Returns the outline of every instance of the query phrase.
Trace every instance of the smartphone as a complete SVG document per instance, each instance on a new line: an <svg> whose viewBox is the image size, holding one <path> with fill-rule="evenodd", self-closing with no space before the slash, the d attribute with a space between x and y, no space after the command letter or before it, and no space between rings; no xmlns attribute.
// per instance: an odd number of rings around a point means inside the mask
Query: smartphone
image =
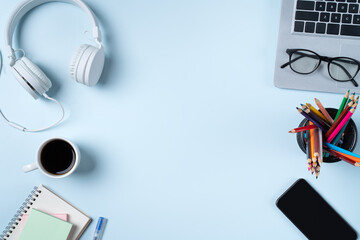
<svg viewBox="0 0 360 240"><path fill-rule="evenodd" d="M353 228L321 197L319 193L314 190L304 179L299 179L284 193L280 196L276 202L277 206L296 227L309 239L318 239L325 240L334 239L338 240L357 239L357 234Z"/></svg>

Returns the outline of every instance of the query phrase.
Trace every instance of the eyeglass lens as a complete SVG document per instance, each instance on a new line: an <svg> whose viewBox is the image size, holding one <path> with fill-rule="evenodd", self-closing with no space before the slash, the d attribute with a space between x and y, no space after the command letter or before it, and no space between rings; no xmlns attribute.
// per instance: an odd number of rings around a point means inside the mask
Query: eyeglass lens
<svg viewBox="0 0 360 240"><path fill-rule="evenodd" d="M333 60L332 60L329 65L329 73L331 76L333 78L340 81L348 81L354 78L358 70L358 63L351 59L347 58L338 58Z"/></svg>
<svg viewBox="0 0 360 240"><path fill-rule="evenodd" d="M291 54L290 61L291 62L290 67L296 72L303 74L307 74L313 72L319 65L320 61L319 57L315 54L309 51L303 50L299 50Z"/></svg>

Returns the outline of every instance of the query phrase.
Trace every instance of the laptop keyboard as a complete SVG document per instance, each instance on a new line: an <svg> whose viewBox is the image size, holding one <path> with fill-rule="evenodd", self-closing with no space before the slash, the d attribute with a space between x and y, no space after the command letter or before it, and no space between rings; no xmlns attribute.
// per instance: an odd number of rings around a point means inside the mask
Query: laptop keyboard
<svg viewBox="0 0 360 240"><path fill-rule="evenodd" d="M323 0L313 1L297 0L295 13L294 32L301 33L307 33L319 35L330 35L349 36L360 37L360 0Z"/></svg>

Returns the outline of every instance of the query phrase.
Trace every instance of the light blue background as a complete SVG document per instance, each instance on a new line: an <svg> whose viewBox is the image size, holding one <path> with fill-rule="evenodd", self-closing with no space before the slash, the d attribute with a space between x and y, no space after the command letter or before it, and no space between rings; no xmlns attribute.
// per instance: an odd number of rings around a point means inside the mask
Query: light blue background
<svg viewBox="0 0 360 240"><path fill-rule="evenodd" d="M275 206L276 199L299 177L306 178L355 229L360 230L359 200L360 194L357 184L360 180L360 170L345 163L324 164L319 180L307 172L304 154L298 149L295 136L287 133L303 119L294 109L299 103L312 102L316 96L328 107L339 107L342 95L277 89L272 84L280 6L280 0L239 1L235 0L131 1L105 1L86 0L98 17L102 27L107 60L100 84L92 89L78 84L69 78L68 66L72 54L80 44L92 42L82 32L92 28L87 16L79 9L62 3L47 4L33 11L21 24L16 39L16 46L24 49L28 57L40 66L54 82L49 94L62 102L66 109L66 121L56 128L39 134L19 132L0 121L0 162L1 166L0 229L5 226L34 185L44 184L91 216L94 220L81 239L91 239L98 217L103 216L109 219L104 239L154 240L215 239L303 239L304 237ZM53 105L43 101L35 101L23 90L10 73L7 60L4 56L5 63L0 82L0 106L11 119L30 127L42 126L56 119L59 114ZM36 171L25 174L21 169L22 165L35 161L37 148L44 140L57 136L67 137L78 144L83 155L79 170L66 179L51 179ZM0 32L3 33L8 16L20 1L2 1L0 13ZM0 38L0 47L5 55L3 38ZM360 127L358 114L353 118Z"/></svg>

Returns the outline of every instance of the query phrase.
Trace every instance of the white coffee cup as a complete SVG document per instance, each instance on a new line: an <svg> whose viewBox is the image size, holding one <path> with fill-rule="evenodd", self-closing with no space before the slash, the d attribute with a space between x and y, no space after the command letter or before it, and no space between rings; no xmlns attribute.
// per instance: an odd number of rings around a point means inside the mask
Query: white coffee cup
<svg viewBox="0 0 360 240"><path fill-rule="evenodd" d="M37 152L37 157L36 162L26 165L22 168L24 172L29 172L38 169L44 174L49 177L56 178L62 178L67 176L74 172L78 166L81 158L79 148L73 143L67 139L60 137L49 139L43 143L39 148Z"/></svg>

